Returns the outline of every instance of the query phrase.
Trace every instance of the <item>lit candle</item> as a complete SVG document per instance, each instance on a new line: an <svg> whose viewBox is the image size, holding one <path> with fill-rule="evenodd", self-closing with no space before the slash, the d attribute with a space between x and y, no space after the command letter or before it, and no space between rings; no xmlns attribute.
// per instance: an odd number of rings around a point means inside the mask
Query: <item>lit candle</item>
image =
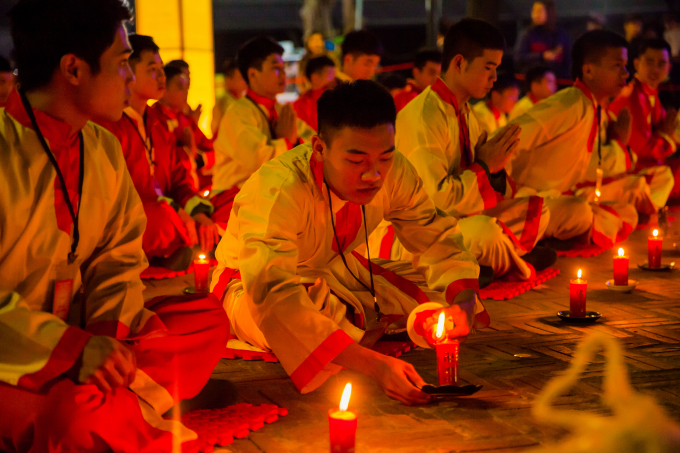
<svg viewBox="0 0 680 453"><path fill-rule="evenodd" d="M210 261L206 259L205 255L201 254L198 259L194 260L195 291L195 292L199 293L203 293L208 292L208 279L209 275Z"/></svg>
<svg viewBox="0 0 680 453"><path fill-rule="evenodd" d="M653 235L648 237L648 264L649 268L656 269L661 268L661 253L662 249L663 237L658 236L658 230L653 230Z"/></svg>
<svg viewBox="0 0 680 453"><path fill-rule="evenodd" d="M444 385L457 384L458 380L458 370L459 340L449 340L444 333L445 313L441 312L438 319L436 335L436 341L435 345L437 357L437 366L439 382L440 386Z"/></svg>
<svg viewBox="0 0 680 453"><path fill-rule="evenodd" d="M573 280L570 280L570 317L585 317L586 309L586 303L587 281L582 279L581 280L582 272L579 268L577 275L577 279Z"/></svg>
<svg viewBox="0 0 680 453"><path fill-rule="evenodd" d="M601 196L601 192L598 190L596 190L596 193L595 202L598 202Z"/></svg>
<svg viewBox="0 0 680 453"><path fill-rule="evenodd" d="M624 249L619 247L618 252L618 256L615 256L613 260L614 280L614 284L617 286L628 286L629 262L629 257L624 255Z"/></svg>
<svg viewBox="0 0 680 453"><path fill-rule="evenodd" d="M210 192L209 190L205 190L203 194L204 197L209 197L207 196L211 193Z"/></svg>
<svg viewBox="0 0 680 453"><path fill-rule="evenodd" d="M355 449L355 440L357 424L357 413L347 409L351 393L351 384L347 383L343 392L339 408L329 410L330 449L331 453L354 453Z"/></svg>

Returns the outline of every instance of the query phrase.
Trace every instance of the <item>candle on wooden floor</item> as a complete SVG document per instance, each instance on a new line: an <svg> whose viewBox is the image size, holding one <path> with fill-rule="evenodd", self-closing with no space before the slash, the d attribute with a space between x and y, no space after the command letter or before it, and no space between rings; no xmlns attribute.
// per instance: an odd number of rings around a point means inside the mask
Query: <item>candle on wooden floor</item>
<svg viewBox="0 0 680 453"><path fill-rule="evenodd" d="M444 331L446 317L444 312L441 312L438 319L436 335L436 341L435 345L437 357L437 365L439 385L455 385L458 381L458 370L459 340L449 340Z"/></svg>
<svg viewBox="0 0 680 453"><path fill-rule="evenodd" d="M629 257L624 254L625 253L623 248L618 248L618 256L615 256L613 260L614 282L615 286L628 286L629 264Z"/></svg>
<svg viewBox="0 0 680 453"><path fill-rule="evenodd" d="M661 255L662 249L663 237L659 236L658 230L653 230L653 235L648 237L648 264L649 268L656 269L661 268Z"/></svg>
<svg viewBox="0 0 680 453"><path fill-rule="evenodd" d="M329 418L330 446L331 453L355 453L355 442L357 423L357 413L347 409L351 393L351 384L347 383L343 392L340 404L338 409L331 409L328 414Z"/></svg>
<svg viewBox="0 0 680 453"><path fill-rule="evenodd" d="M587 280L581 279L582 273L581 269L579 269L577 275L577 279L570 280L570 317L585 317L586 309Z"/></svg>
<svg viewBox="0 0 680 453"><path fill-rule="evenodd" d="M194 260L195 292L199 293L203 293L208 292L208 280L209 274L210 262L203 253L198 258Z"/></svg>

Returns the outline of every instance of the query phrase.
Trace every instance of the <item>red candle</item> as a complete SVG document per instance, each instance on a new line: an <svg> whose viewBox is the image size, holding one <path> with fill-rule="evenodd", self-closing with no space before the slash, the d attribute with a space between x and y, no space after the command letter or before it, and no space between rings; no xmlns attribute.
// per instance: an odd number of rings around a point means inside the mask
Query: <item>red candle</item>
<svg viewBox="0 0 680 453"><path fill-rule="evenodd" d="M330 448L330 453L355 453L355 440L357 425L357 416L356 412L347 410L349 400L351 393L351 385L349 382L344 389L340 404L339 409L331 409L328 414L329 418Z"/></svg>
<svg viewBox="0 0 680 453"><path fill-rule="evenodd" d="M459 340L448 340L444 334L445 314L443 311L439 316L436 335L437 341L435 345L437 357L437 365L439 385L455 385L458 381L458 370Z"/></svg>
<svg viewBox="0 0 680 453"><path fill-rule="evenodd" d="M203 293L208 292L208 279L209 275L210 261L206 259L205 255L201 254L198 259L194 260L195 291L195 292L199 293Z"/></svg>
<svg viewBox="0 0 680 453"><path fill-rule="evenodd" d="M613 260L614 280L614 284L617 286L628 286L629 262L629 257L624 255L624 251L621 247L618 250L618 256L615 256Z"/></svg>
<svg viewBox="0 0 680 453"><path fill-rule="evenodd" d="M653 232L653 236L648 236L648 264L649 268L657 269L661 267L661 253L662 249L663 237L658 236L658 230L655 229Z"/></svg>
<svg viewBox="0 0 680 453"><path fill-rule="evenodd" d="M587 281L580 278L582 274L580 268L577 275L578 278L574 280L570 280L570 317L585 317L586 309L586 303Z"/></svg>

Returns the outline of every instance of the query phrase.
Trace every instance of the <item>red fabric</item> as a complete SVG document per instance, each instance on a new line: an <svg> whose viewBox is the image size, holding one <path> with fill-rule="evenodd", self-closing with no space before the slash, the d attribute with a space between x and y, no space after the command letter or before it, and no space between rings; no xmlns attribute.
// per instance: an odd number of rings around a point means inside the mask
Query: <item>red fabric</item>
<svg viewBox="0 0 680 453"><path fill-rule="evenodd" d="M148 258L159 257L167 257L179 248L190 246L190 240L185 226L177 213L173 208L164 201L157 201L143 204L147 219L147 225L143 237L143 248Z"/></svg>
<svg viewBox="0 0 680 453"><path fill-rule="evenodd" d="M443 81L440 77L432 86L432 91L438 94L443 101L453 106L459 123L459 139L462 152L461 161L461 168L464 169L472 165L472 153L467 122L464 114L461 114L457 99L454 94Z"/></svg>
<svg viewBox="0 0 680 453"><path fill-rule="evenodd" d="M523 245L520 241L515 235L507 226L506 224L499 219L496 219L496 222L500 225L502 230L504 234L508 236L514 244L524 252L528 252L528 251Z"/></svg>
<svg viewBox="0 0 680 453"><path fill-rule="evenodd" d="M543 197L531 196L529 199L524 227L521 234L520 241L524 250L528 251L532 250L537 239L539 230L542 209L543 207Z"/></svg>
<svg viewBox="0 0 680 453"><path fill-rule="evenodd" d="M234 200L240 189L237 187L233 187L233 188L219 193L212 198L210 200L213 205L214 209L211 219L218 224L224 229L226 229L230 216Z"/></svg>
<svg viewBox="0 0 680 453"><path fill-rule="evenodd" d="M317 102L320 97L329 87L325 87L317 90L309 90L304 93L293 103L293 107L298 117L308 125L315 131L318 132L318 122L316 106Z"/></svg>
<svg viewBox="0 0 680 453"><path fill-rule="evenodd" d="M479 191L484 203L484 209L490 209L497 205L498 198L489 180L486 172L479 163L474 163L469 168L469 170L473 171L476 175Z"/></svg>
<svg viewBox="0 0 680 453"><path fill-rule="evenodd" d="M378 258L390 260L391 258L391 251L393 246L395 234L394 228L391 224L387 227L387 231L382 239L379 253Z"/></svg>
<svg viewBox="0 0 680 453"><path fill-rule="evenodd" d="M36 452L45 453L68 451L102 452L107 451L132 452L172 451L172 433L154 428L143 419L136 394L127 389L118 389L104 394L93 385L77 385L65 377L53 380L43 392L36 393L5 384L0 384L0 449L6 451ZM165 337L135 341L131 347L135 353L138 367L160 384L177 400L194 397L207 381L224 348L228 331L228 320L222 307L211 294L157 298L147 302L147 307L153 309L169 329L169 335Z"/></svg>
<svg viewBox="0 0 680 453"><path fill-rule="evenodd" d="M85 331L94 335L104 335L123 340L131 340L140 339L152 335L156 335L160 332L165 332L167 329L158 316L151 316L138 332L132 335L129 327L120 321L100 321L90 324L85 327Z"/></svg>
<svg viewBox="0 0 680 453"><path fill-rule="evenodd" d="M673 153L673 149L670 143L654 131L654 126L665 118L666 113L658 96L658 92L645 84L634 78L629 86L632 91L629 96L619 95L611 104L609 108L616 116L625 106L629 109L631 116L632 131L628 144L638 157L638 166L642 167L657 166ZM654 107L649 99L654 98Z"/></svg>
<svg viewBox="0 0 680 453"><path fill-rule="evenodd" d="M531 100L533 104L535 104L539 101L535 95L532 93L530 91L527 95L530 100Z"/></svg>
<svg viewBox="0 0 680 453"><path fill-rule="evenodd" d="M166 130L172 134L176 141L175 146L183 146L183 130L188 127L192 132L195 144L198 149L204 152L209 152L213 150L213 141L205 136L195 121L189 116L181 112L176 112L165 106L159 102L155 102L150 110L149 114L153 116L162 123ZM171 122L176 122L176 127L171 128Z"/></svg>
<svg viewBox="0 0 680 453"><path fill-rule="evenodd" d="M213 289L212 294L216 296L222 303L225 296L225 291L227 286L232 279L241 279L240 273L237 269L225 268L219 277L218 282Z"/></svg>
<svg viewBox="0 0 680 453"><path fill-rule="evenodd" d="M479 280L476 278L467 278L465 279L460 279L453 282L447 287L446 292L446 300L451 304L457 295L462 291L466 289L471 289L478 294L479 292Z"/></svg>
<svg viewBox="0 0 680 453"><path fill-rule="evenodd" d="M398 112L404 108L407 104L418 96L423 90L420 90L413 82L409 82L406 88L398 93L394 98L395 104Z"/></svg>
<svg viewBox="0 0 680 453"><path fill-rule="evenodd" d="M585 96L591 101L594 112L594 117L593 122L589 136L587 146L588 152L592 153L594 144L597 137L598 128L599 124L598 125L597 109L596 102L592 93L588 87L580 80L576 80L574 86L582 91Z"/></svg>
<svg viewBox="0 0 680 453"><path fill-rule="evenodd" d="M291 380L300 391L329 363L341 352L348 346L355 342L343 331L339 328L326 338L290 375Z"/></svg>
<svg viewBox="0 0 680 453"><path fill-rule="evenodd" d="M671 169L675 179L675 183L673 188L670 194L669 199L680 203L680 158L676 158L668 161L667 164Z"/></svg>
<svg viewBox="0 0 680 453"><path fill-rule="evenodd" d="M250 89L248 89L246 95L258 104L264 106L267 110L269 114L269 121L272 122L278 120L278 113L275 108L276 104L276 100L267 98L258 94Z"/></svg>
<svg viewBox="0 0 680 453"><path fill-rule="evenodd" d="M490 99L485 103L490 110L494 116L495 120L497 121L499 120L501 116L501 112L493 105Z"/></svg>
<svg viewBox="0 0 680 453"><path fill-rule="evenodd" d="M71 135L71 126L63 121L56 119L37 109L33 108L36 121L63 175L74 212L77 212L79 199L78 194L79 185L80 145L77 131ZM60 181L52 164L47 161L49 171L54 172L55 212L58 229L71 235L73 222L65 198ZM19 93L13 89L8 99L4 110L23 126L28 128L33 129L30 119L22 103Z"/></svg>

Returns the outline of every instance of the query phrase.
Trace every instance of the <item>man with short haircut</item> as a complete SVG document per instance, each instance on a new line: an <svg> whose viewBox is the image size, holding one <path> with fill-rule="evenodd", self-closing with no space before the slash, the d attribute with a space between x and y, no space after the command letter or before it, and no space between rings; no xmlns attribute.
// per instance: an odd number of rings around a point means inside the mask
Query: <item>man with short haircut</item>
<svg viewBox="0 0 680 453"><path fill-rule="evenodd" d="M634 206L626 203L625 194L610 198L608 203L596 202L596 190L603 194L608 188L603 184L595 184L585 192L580 185L586 182L586 174L591 158L600 156L606 141L606 134L597 118L607 116L602 104L609 98L615 97L625 85L628 74L626 70L627 44L624 38L608 30L593 30L582 35L575 43L572 49L572 72L575 82L573 87L566 88L536 104L533 108L510 123L521 127L519 148L506 167L518 186L518 194L541 195L549 200L560 199L562 195L574 193L590 201L591 217L582 223L595 244L603 248L609 248L615 243L626 238L637 224L637 213ZM559 217L559 224L573 225L578 218L564 210L564 215ZM612 129L617 129L620 124L614 124ZM551 216L555 216L555 211L551 209Z"/></svg>
<svg viewBox="0 0 680 453"><path fill-rule="evenodd" d="M515 119L533 107L537 102L550 96L557 91L557 84L555 75L548 66L539 65L532 68L527 72L525 78L526 90L526 95L517 101L509 115L509 120Z"/></svg>
<svg viewBox="0 0 680 453"><path fill-rule="evenodd" d="M473 106L473 110L483 130L490 134L507 124L508 120L508 115L512 110L518 99L519 95L519 84L513 75L499 75L486 99L481 101Z"/></svg>
<svg viewBox="0 0 680 453"><path fill-rule="evenodd" d="M514 198L514 187L504 172L504 164L517 145L518 127L503 127L493 139L487 139L468 103L469 98L483 98L493 86L505 47L505 40L497 29L484 21L473 19L464 19L452 26L445 39L442 63L442 77L412 101L397 116L396 146L414 166L422 179L424 189L433 200L437 208L457 218L467 247L471 251L485 271L483 275L500 275L509 274L514 278L526 279L555 262L555 251L535 247L536 242L543 237L551 215L540 197ZM394 237L393 227L384 222L372 240L373 248L379 248L381 258L411 259L410 255Z"/></svg>
<svg viewBox="0 0 680 453"><path fill-rule="evenodd" d="M8 99L15 86L15 78L14 73L8 60L1 56L0 57L0 108L5 106Z"/></svg>
<svg viewBox="0 0 680 453"><path fill-rule="evenodd" d="M247 86L238 68L238 64L235 58L230 58L223 63L223 71L225 79L225 90L224 95L218 98L213 109L211 124L211 128L213 135L213 141L217 137L221 120L228 107L236 100L241 98L245 93Z"/></svg>
<svg viewBox="0 0 680 453"><path fill-rule="evenodd" d="M213 169L212 202L216 209L224 214L214 218L222 228L226 227L234 198L245 181L266 162L292 148L303 140L309 140L314 131L297 117L291 104L281 105L276 100L277 95L284 92L286 84L286 75L282 58L283 48L269 37L260 36L247 41L238 51L237 59L241 73L248 86L246 95L236 101L227 109L220 125L220 133L215 142L215 165Z"/></svg>
<svg viewBox="0 0 680 453"><path fill-rule="evenodd" d="M375 82L361 80L326 91L318 101L319 135L313 136L311 145L302 145L266 163L246 181L234 203L233 218L216 252L219 264L212 281L212 291L222 300L236 338L255 347L273 351L300 392L312 392L343 367L363 373L377 381L388 396L409 405L427 403L431 398L419 389L425 383L410 364L377 353L369 349L388 326L403 328L409 313L421 303L432 301L443 307L433 311L426 325L432 325L441 311L452 318L456 327L446 333L452 338L467 335L471 329L488 326L489 317L478 297L478 264L464 245L456 219L441 213L426 194L412 165L395 149L394 126L396 111L391 95ZM396 234L414 257L412 262L369 261L356 251L384 218L394 223Z"/></svg>
<svg viewBox="0 0 680 453"><path fill-rule="evenodd" d="M318 125L316 111L316 104L323 92L333 85L336 81L335 63L332 59L325 55L310 59L305 68L305 75L311 86L309 90L304 93L292 104L299 119L306 123L312 129L316 132L318 131Z"/></svg>
<svg viewBox="0 0 680 453"><path fill-rule="evenodd" d="M121 120L101 124L115 134L121 143L127 166L136 189L142 200L148 221L144 236L143 247L147 257L153 264L175 270L186 270L193 259L193 245L199 244L203 251L211 251L219 240L217 228L210 218L214 208L209 201L200 196L195 189L191 174L182 161L183 150L176 146L174 136L170 135L155 115L148 115L148 101L161 98L165 90L166 78L158 47L150 36L134 34L129 36L132 52L128 61L136 78L130 85L131 97Z"/></svg>
<svg viewBox="0 0 680 453"><path fill-rule="evenodd" d="M140 273L147 265L142 248L142 237L146 223L143 207L125 165L120 145L112 134L89 120L118 121L123 111L127 88L133 79L127 60L130 50L123 22L132 16L122 0L18 0L9 14L21 92L13 92L0 116L0 340L0 450L15 452L159 452L185 447L198 436L179 422L162 419L162 415L184 398L194 397L207 381L227 341L226 316L213 295L155 298L145 303Z"/></svg>
<svg viewBox="0 0 680 453"><path fill-rule="evenodd" d="M418 52L415 57L412 72L413 80L408 81L407 87L394 97L397 110L398 112L425 89L437 81L441 73L441 63L442 55L439 50L426 49Z"/></svg>
<svg viewBox="0 0 680 453"><path fill-rule="evenodd" d="M383 52L383 47L376 35L368 30L355 30L346 35L341 46L342 66L342 70L337 72L337 76L341 81L350 82L356 80L368 80L374 77Z"/></svg>
<svg viewBox="0 0 680 453"><path fill-rule="evenodd" d="M667 77L671 68L671 60L670 45L662 39L651 39L643 41L639 49L638 58L634 59L635 74L631 82L610 105L609 109L615 119L625 108L631 116L630 138L627 143L632 153L627 152L626 146L620 147L624 152L617 155L618 159L610 159L610 168L607 176L629 172L645 175L649 180L651 198L656 209L664 207L670 195L680 201L680 159L669 159L677 150L674 134L677 122L677 113L675 109L666 111L662 105L658 95L658 87Z"/></svg>

